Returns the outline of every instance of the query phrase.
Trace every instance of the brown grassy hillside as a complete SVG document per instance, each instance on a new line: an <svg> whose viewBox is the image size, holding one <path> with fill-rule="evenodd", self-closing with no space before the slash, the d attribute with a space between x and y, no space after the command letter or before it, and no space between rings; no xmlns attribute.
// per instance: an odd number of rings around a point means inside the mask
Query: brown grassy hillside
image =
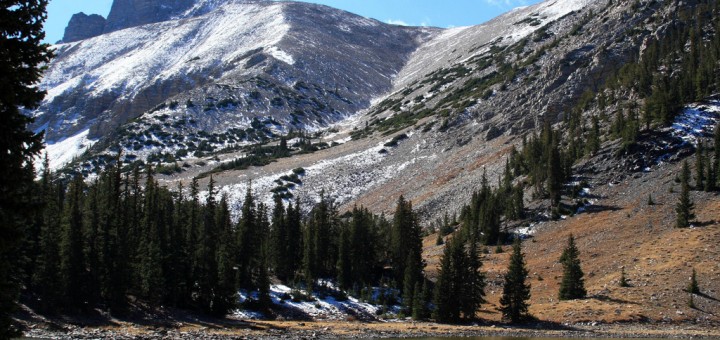
<svg viewBox="0 0 720 340"><path fill-rule="evenodd" d="M692 229L674 229L675 209L679 188L674 178L682 166L678 162L673 164L662 164L649 172L630 174L624 180L589 177L594 204L588 211L564 220L541 223L534 237L525 241L523 245L532 285L531 314L542 320L565 323L585 322L650 321L720 321L720 198L717 193L691 192L696 205L697 220ZM579 247L589 298L577 301L558 301L557 297L562 270L558 260L571 232L575 237ZM500 314L497 309L502 287L502 276L507 266L509 247L505 247L505 253L495 254L493 250L483 258L488 285L486 289L488 303L484 307L480 317L492 320L500 320ZM431 276L436 272L438 259L442 252L441 247L434 246L435 234L426 238L425 251L428 263L427 270ZM694 297L696 309L688 308L689 294L685 292L693 267L697 270L698 281L703 295ZM632 287L623 288L618 285L622 266ZM652 195L655 205L648 205L648 195Z"/></svg>

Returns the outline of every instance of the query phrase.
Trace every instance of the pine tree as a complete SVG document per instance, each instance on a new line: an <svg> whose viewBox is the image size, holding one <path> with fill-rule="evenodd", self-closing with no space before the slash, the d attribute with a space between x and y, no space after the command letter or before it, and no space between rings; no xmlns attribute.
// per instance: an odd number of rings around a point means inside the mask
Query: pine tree
<svg viewBox="0 0 720 340"><path fill-rule="evenodd" d="M696 177L695 175L696 190L703 190L705 186L705 179L706 181L705 174L705 151L704 146L702 141L699 141L696 152Z"/></svg>
<svg viewBox="0 0 720 340"><path fill-rule="evenodd" d="M559 204L561 199L562 181L562 169L559 151L556 145L552 145L550 151L548 161L547 188L550 198L552 207L557 207Z"/></svg>
<svg viewBox="0 0 720 340"><path fill-rule="evenodd" d="M275 275L282 281L288 280L292 274L289 267L289 261L287 261L288 243L292 241L288 239L288 221L285 215L286 210L279 195L273 196L274 204L272 215L271 234L272 247L271 251L273 267Z"/></svg>
<svg viewBox="0 0 720 340"><path fill-rule="evenodd" d="M217 312L212 309L215 292L218 286L217 242L218 232L218 228L216 224L217 204L215 197L216 193L214 185L214 179L211 177L208 184L208 194L204 208L202 211L200 219L197 243L194 253L195 258L194 262L198 264L194 276L196 283L196 301L200 308L210 313Z"/></svg>
<svg viewBox="0 0 720 340"><path fill-rule="evenodd" d="M471 240L467 243L460 237L455 237L447 243L441 260L439 273L435 291L435 305L434 318L440 322L458 322L464 319L471 319L475 317L475 313L484 301L484 292L485 284L484 275L480 270L481 264L477 251L477 244ZM465 250L467 245L469 249Z"/></svg>
<svg viewBox="0 0 720 340"><path fill-rule="evenodd" d="M700 294L700 291L696 275L696 271L693 267L691 278L691 280L686 290L691 294Z"/></svg>
<svg viewBox="0 0 720 340"><path fill-rule="evenodd" d="M42 74L42 66L48 63L52 55L48 45L41 42L44 38L43 23L46 17L47 0L11 1L4 2L0 11L0 77L0 115L2 119L0 126L0 185L0 276L0 338L13 336L17 333L11 326L11 315L15 309L21 283L20 262L19 256L25 227L35 213L34 206L31 202L31 191L35 175L32 166L32 158L40 152L43 137L41 133L36 134L28 129L34 118L21 112L20 107L28 109L36 108L46 93L36 86Z"/></svg>
<svg viewBox="0 0 720 340"><path fill-rule="evenodd" d="M214 290L213 300L211 310L212 314L219 316L223 316L235 306L237 299L234 266L235 261L234 256L235 251L234 242L235 237L226 195L223 195L216 212L216 219L215 223L218 228L218 244L216 256L217 267L218 271L217 276L217 285Z"/></svg>
<svg viewBox="0 0 720 340"><path fill-rule="evenodd" d="M428 289L426 280L423 280L423 284L417 282L414 288L414 294L412 312L412 320L421 320L427 318L427 301L426 297Z"/></svg>
<svg viewBox="0 0 720 340"><path fill-rule="evenodd" d="M261 236L259 229L258 214L254 196L253 196L251 183L246 193L241 210L241 216L239 222L237 237L237 243L238 251L236 261L238 265L237 280L237 286L240 288L250 289L257 288L253 286L253 272L256 267L256 262L259 257Z"/></svg>
<svg viewBox="0 0 720 340"><path fill-rule="evenodd" d="M714 183L713 188L715 189L720 188L720 123L719 121L715 129L714 140L714 152L713 167L714 177L711 179Z"/></svg>
<svg viewBox="0 0 720 340"><path fill-rule="evenodd" d="M436 239L436 245L439 246L444 244L444 239L443 241L442 233L439 231L438 231Z"/></svg>
<svg viewBox="0 0 720 340"><path fill-rule="evenodd" d="M55 182L49 167L49 162L46 154L45 160L45 164L41 181L42 183L43 203L42 226L40 230L39 241L39 250L37 267L33 277L33 288L43 300L43 304L45 308L51 309L57 306L60 301L62 296L60 291L54 287L59 282L58 269L60 266L60 252L58 244L60 237L62 214L63 196L64 190L61 184Z"/></svg>
<svg viewBox="0 0 720 340"><path fill-rule="evenodd" d="M63 293L64 301L65 306L72 309L82 306L85 299L84 281L85 283L85 259L83 251L83 239L82 235L83 227L83 221L81 208L83 199L84 182L82 177L78 175L72 181L68 189L67 200L63 217L62 233L60 247L60 281Z"/></svg>
<svg viewBox="0 0 720 340"><path fill-rule="evenodd" d="M693 213L694 205L690 197L689 192L690 191L689 186L690 170L687 161L684 161L680 178L681 182L681 192L678 203L676 207L676 228L688 228L691 220L695 217Z"/></svg>
<svg viewBox="0 0 720 340"><path fill-rule="evenodd" d="M527 320L530 316L528 311L530 295L530 284L526 282L528 275L528 271L525 265L524 257L521 251L521 242L518 236L513 245L513 250L507 272L504 278L503 294L500 300L502 314L504 320L514 323L518 323Z"/></svg>
<svg viewBox="0 0 720 340"><path fill-rule="evenodd" d="M391 233L391 254L395 279L399 286L405 288L412 290L415 283L419 281L422 277L423 264L422 261L422 241L419 227L416 215L413 211L411 202L405 200L403 196L400 196L396 208ZM407 270L408 265L412 267L410 271ZM412 281L406 284L406 278Z"/></svg>
<svg viewBox="0 0 720 340"><path fill-rule="evenodd" d="M623 266L621 269L621 276L619 282L619 286L622 287L628 287L630 286L626 277L625 270Z"/></svg>
<svg viewBox="0 0 720 340"><path fill-rule="evenodd" d="M568 300L585 298L587 293L584 286L584 274L581 268L579 256L579 250L577 249L573 235L571 234L568 239L568 244L561 256L560 261L563 266L563 274L559 294L559 300Z"/></svg>

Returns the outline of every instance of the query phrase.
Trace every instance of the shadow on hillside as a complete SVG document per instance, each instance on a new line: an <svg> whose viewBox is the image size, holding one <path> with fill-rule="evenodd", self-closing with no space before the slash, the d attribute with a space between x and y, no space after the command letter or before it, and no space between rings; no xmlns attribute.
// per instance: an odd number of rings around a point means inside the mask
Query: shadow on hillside
<svg viewBox="0 0 720 340"><path fill-rule="evenodd" d="M594 213L598 213L606 211L617 211L622 210L621 208L616 206L602 205L589 205L585 207L584 213L592 214Z"/></svg>
<svg viewBox="0 0 720 340"><path fill-rule="evenodd" d="M716 220L712 220L708 221L698 221L693 223L693 226L698 227L706 227L710 226L715 225L718 223Z"/></svg>
<svg viewBox="0 0 720 340"><path fill-rule="evenodd" d="M720 300L716 298L706 294L707 293L698 293L700 294L695 294L701 297L712 301L719 302L720 302Z"/></svg>
<svg viewBox="0 0 720 340"><path fill-rule="evenodd" d="M605 302L608 302L622 304L628 304L639 305L639 303L610 297L609 296L600 294L601 295L594 295L590 297L590 298Z"/></svg>

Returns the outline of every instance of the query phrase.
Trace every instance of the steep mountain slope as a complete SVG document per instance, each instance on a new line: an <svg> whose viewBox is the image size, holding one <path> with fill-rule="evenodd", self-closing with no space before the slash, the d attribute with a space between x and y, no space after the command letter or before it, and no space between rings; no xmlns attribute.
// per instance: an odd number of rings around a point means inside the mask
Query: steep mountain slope
<svg viewBox="0 0 720 340"><path fill-rule="evenodd" d="M40 86L48 90L48 96L36 113L36 129L45 129L49 144L89 131L89 139L97 139L112 134L118 126L153 108L173 117L174 123L188 117L193 120L192 131L225 132L230 128L247 128L254 117L271 118L280 125L279 130L324 126L369 106L371 99L390 89L392 77L403 67L408 56L425 38L433 35L435 30L392 26L326 7L304 3L247 1L198 1L181 16L171 20L132 27L77 42L58 45L56 58L50 65ZM169 134L182 123L167 127Z"/></svg>
<svg viewBox="0 0 720 340"><path fill-rule="evenodd" d="M215 176L231 195L240 198L249 178L259 193L267 192L277 185L274 181L297 167L305 167L304 185L293 188L292 192L311 201L322 191L335 196L339 204L358 203L377 211L389 212L400 194L409 197L425 217L441 216L445 212L455 212L479 184L482 173L486 170L492 181L499 176L507 151L548 114L554 122L562 118L560 113L585 91L595 85L593 77L615 63L618 58L628 58L637 51L639 37L615 38L644 18L619 15L628 9L626 4L607 5L605 1L548 2L509 13L484 26L448 30L418 49L436 53L439 57L456 53L451 62L429 63L437 57L423 58L418 51L397 77L397 89L364 114L336 127L337 132L326 135L324 141L344 144L310 155L298 156L258 169L229 172ZM183 176L191 176L214 166L210 165L198 170L191 169ZM220 161L235 157L220 155ZM486 40L491 43L478 49Z"/></svg>

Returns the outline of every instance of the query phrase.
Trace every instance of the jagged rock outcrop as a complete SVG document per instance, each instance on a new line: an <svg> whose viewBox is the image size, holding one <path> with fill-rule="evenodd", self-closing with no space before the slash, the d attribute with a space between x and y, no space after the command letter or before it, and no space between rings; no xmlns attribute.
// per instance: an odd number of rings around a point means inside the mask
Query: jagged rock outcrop
<svg viewBox="0 0 720 340"><path fill-rule="evenodd" d="M127 28L164 21L172 18L188 10L195 4L196 0L114 0L110 13L108 17L104 32L107 33Z"/></svg>
<svg viewBox="0 0 720 340"><path fill-rule="evenodd" d="M74 14L65 30L64 36L62 42L67 43L82 40L100 35L105 31L106 19L100 15L95 14L87 15L81 12L80 13Z"/></svg>

